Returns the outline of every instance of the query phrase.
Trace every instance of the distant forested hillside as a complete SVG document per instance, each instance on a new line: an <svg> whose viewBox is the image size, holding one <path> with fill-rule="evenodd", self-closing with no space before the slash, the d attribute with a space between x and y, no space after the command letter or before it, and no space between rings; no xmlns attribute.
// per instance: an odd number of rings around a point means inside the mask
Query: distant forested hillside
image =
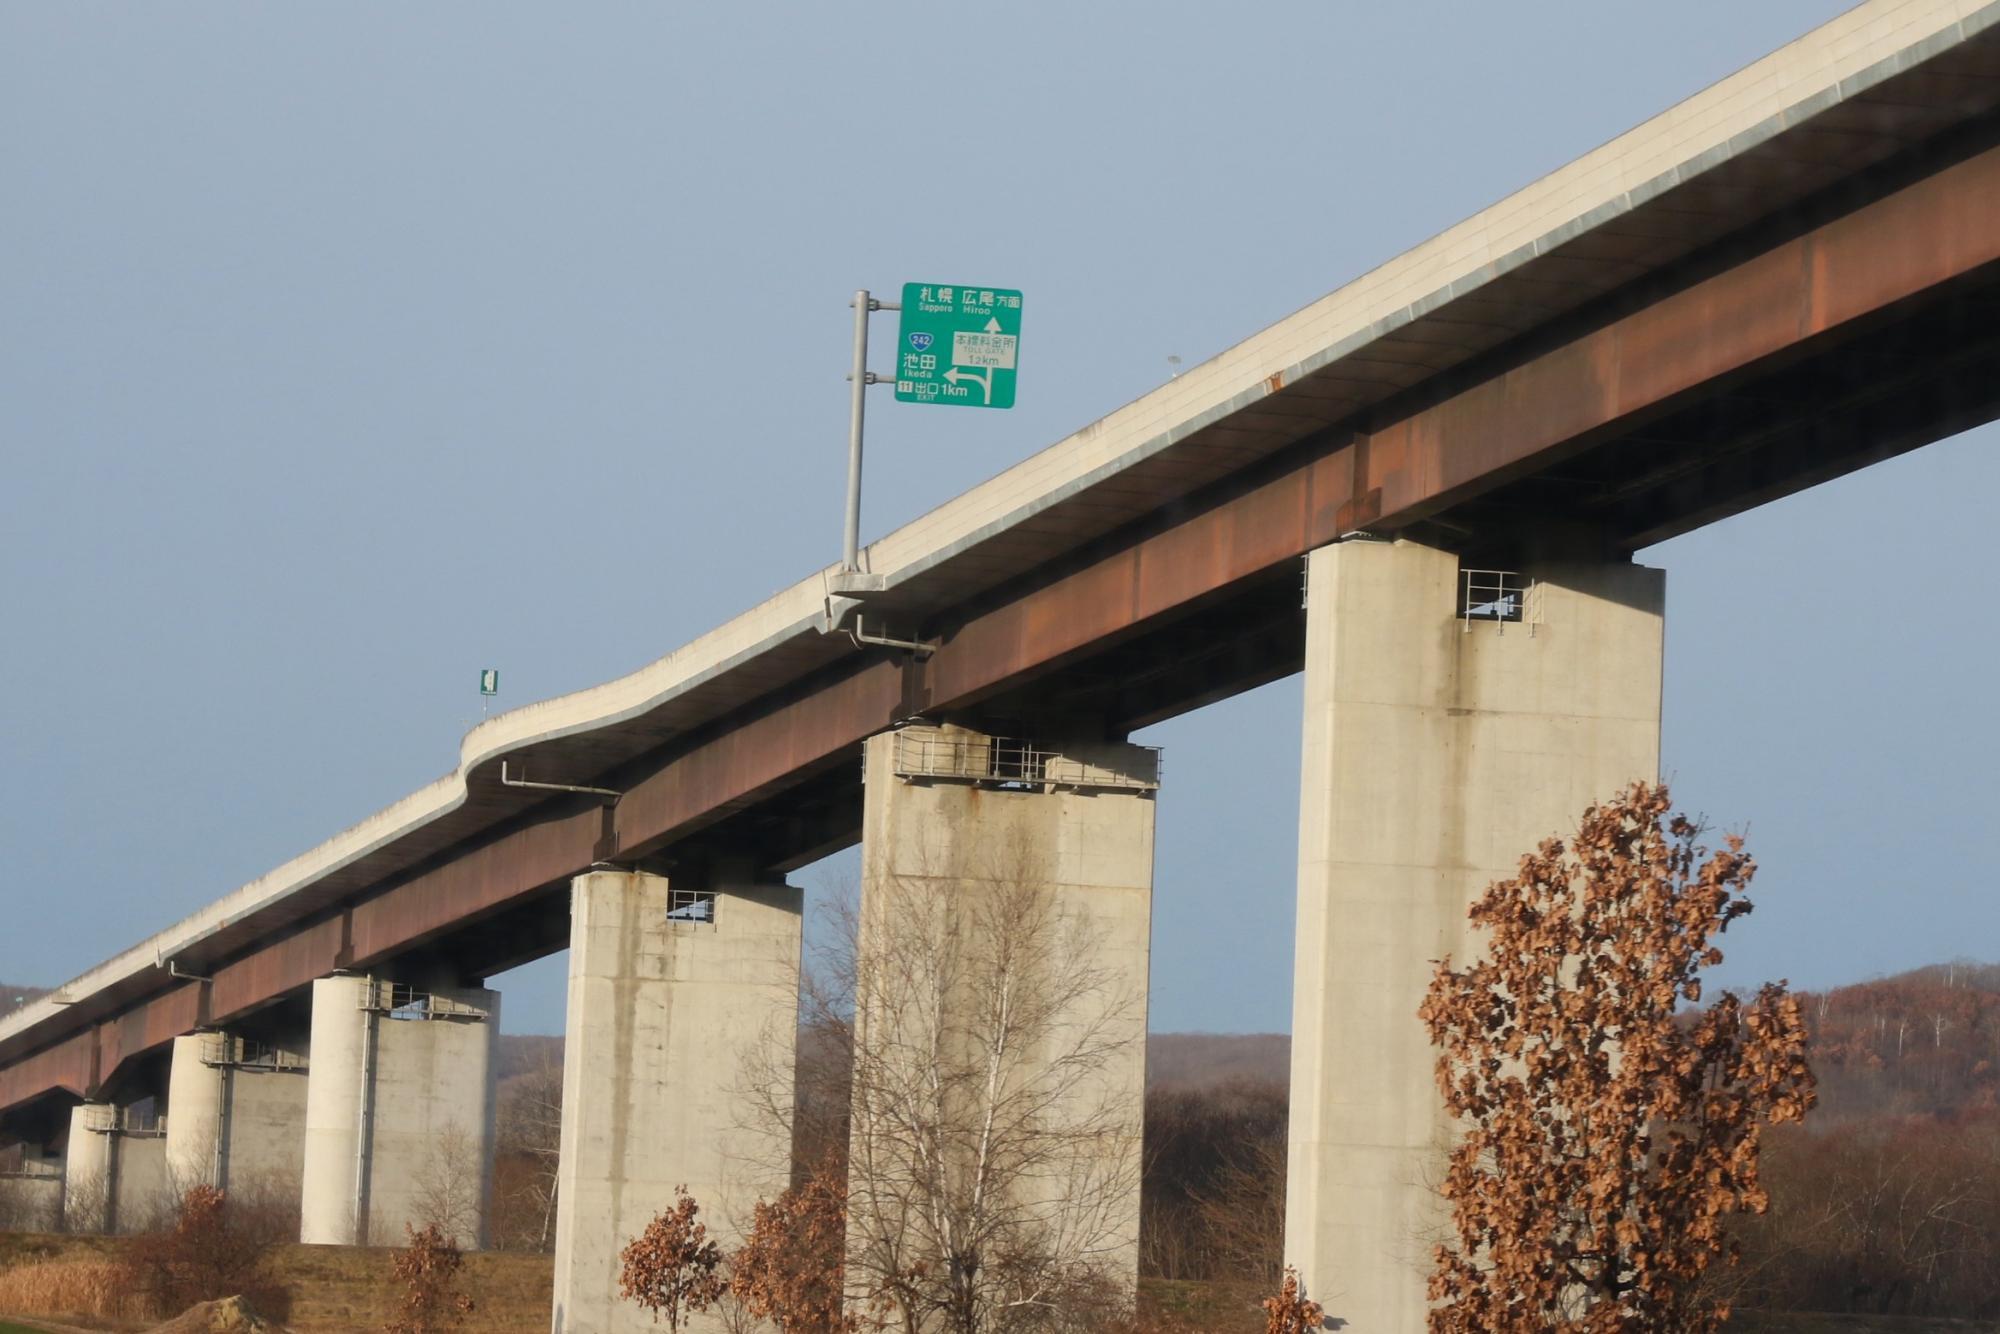
<svg viewBox="0 0 2000 1334"><path fill-rule="evenodd" d="M1816 1129L1828 1130L1849 1122L1887 1116L1958 1116L1969 1112L2000 1109L2000 965L1960 963L1934 965L1893 976L1805 996L1814 1067L1821 1080L1821 1102L1812 1119Z"/></svg>
<svg viewBox="0 0 2000 1334"><path fill-rule="evenodd" d="M2000 1316L2000 966L1951 962L1801 997L1812 1035L1811 1060L1820 1082L1820 1100L1803 1127L1782 1127L1766 1140L1763 1177L1771 1198L1770 1213L1738 1222L1746 1263L1732 1275L1742 1305L1877 1315L1987 1317Z"/></svg>
<svg viewBox="0 0 2000 1334"><path fill-rule="evenodd" d="M1772 1198L1770 1213L1734 1222L1745 1252L1743 1265L1714 1277L1742 1307L1874 1315L1990 1318L2000 1314L2000 965L1949 963L1799 997L1808 1020L1821 1098L1803 1127L1782 1127L1765 1140L1764 1180ZM1154 1276L1215 1281L1244 1276L1272 1286L1280 1263L1287 1122L1288 1040L1280 1035L1156 1034L1150 1039L1142 1264Z"/></svg>
<svg viewBox="0 0 2000 1334"><path fill-rule="evenodd" d="M1241 1081L1289 1083L1290 1036L1283 1034L1156 1033L1149 1035L1147 1049L1147 1083L1151 1088L1195 1089Z"/></svg>
<svg viewBox="0 0 2000 1334"><path fill-rule="evenodd" d="M48 989L4 982L0 982L0 1015L3 1015L24 1004L46 994Z"/></svg>

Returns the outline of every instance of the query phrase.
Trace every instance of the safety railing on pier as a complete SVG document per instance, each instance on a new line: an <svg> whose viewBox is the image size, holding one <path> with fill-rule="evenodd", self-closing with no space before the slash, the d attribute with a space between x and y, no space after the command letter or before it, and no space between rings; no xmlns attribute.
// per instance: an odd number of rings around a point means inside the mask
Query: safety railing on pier
<svg viewBox="0 0 2000 1334"><path fill-rule="evenodd" d="M1515 571L1465 569L1460 572L1459 616L1466 631L1477 621L1494 622L1501 625L1522 624L1531 635L1540 621L1539 585L1532 577Z"/></svg>
<svg viewBox="0 0 2000 1334"><path fill-rule="evenodd" d="M1018 738L999 738L913 727L897 734L893 765L896 775L907 778L958 781L997 786L1154 791L1160 784L1160 758L1158 749L1123 745L1095 747L1087 743L1056 749Z"/></svg>
<svg viewBox="0 0 2000 1334"><path fill-rule="evenodd" d="M203 1064L211 1067L258 1071L304 1070L308 1064L304 1057L267 1043L250 1040L234 1035L217 1032L202 1035L200 1058Z"/></svg>
<svg viewBox="0 0 2000 1334"><path fill-rule="evenodd" d="M486 1010L462 1001L417 990L413 986L370 978L369 985L363 990L359 1008L380 1013L390 1018L406 1020L484 1020L490 1016Z"/></svg>

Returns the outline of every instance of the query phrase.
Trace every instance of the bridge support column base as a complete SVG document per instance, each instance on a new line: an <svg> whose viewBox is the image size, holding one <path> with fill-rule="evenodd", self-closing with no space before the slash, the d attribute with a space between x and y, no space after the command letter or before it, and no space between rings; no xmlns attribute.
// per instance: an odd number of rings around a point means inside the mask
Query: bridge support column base
<svg viewBox="0 0 2000 1334"><path fill-rule="evenodd" d="M1433 1049L1417 1015L1435 960L1476 949L1465 919L1470 901L1546 837L1569 834L1587 806L1658 774L1664 574L1629 564L1580 563L1531 568L1524 620L1512 623L1463 618L1458 558L1417 544L1350 541L1310 554L1285 1256L1329 1314L1357 1334L1418 1334L1425 1329L1431 1248L1448 1237L1449 1216L1438 1190L1454 1132L1435 1091Z"/></svg>
<svg viewBox="0 0 2000 1334"><path fill-rule="evenodd" d="M166 1221L171 1205L164 1141L152 1121L136 1125L124 1107L111 1103L83 1103L72 1109L64 1169L63 1220L70 1232L123 1234L143 1231Z"/></svg>
<svg viewBox="0 0 2000 1334"><path fill-rule="evenodd" d="M854 1300L865 1300L895 1264L950 1264L923 1248L948 1226L971 1232L967 1201L974 1190L1004 1201L982 1215L1007 1219L970 1261L990 1270L1036 1253L1131 1298L1137 1281L1157 751L1119 743L1057 744L994 738L958 727L915 726L871 738L865 745L862 898L856 973L856 1060L849 1161L848 1284ZM930 1229L910 1229L909 1217L926 1217Z"/></svg>
<svg viewBox="0 0 2000 1334"><path fill-rule="evenodd" d="M372 977L337 975L313 983L309 1074L306 1079L304 1148L301 1195L301 1240L309 1244L402 1245L406 1228L435 1224L469 1250L483 1247L492 1176L500 994L483 988L441 987L425 991Z"/></svg>
<svg viewBox="0 0 2000 1334"><path fill-rule="evenodd" d="M38 1142L16 1142L0 1147L0 1232L54 1232L62 1227L63 1167L62 1159L49 1156L44 1143Z"/></svg>
<svg viewBox="0 0 2000 1334"><path fill-rule="evenodd" d="M710 1238L730 1250L747 1231L756 1201L773 1198L789 1185L792 1165L792 1109L801 941L801 890L784 885L718 884L711 893L676 895L665 877L641 872L604 871L574 879L552 1322L554 1334L632 1334L657 1328L643 1308L618 1296L622 1251L658 1213L673 1210L677 1186L697 1201ZM705 1332L725 1328L713 1311L683 1319L683 1329Z"/></svg>
<svg viewBox="0 0 2000 1334"><path fill-rule="evenodd" d="M307 1065L300 1042L269 1045L249 1042L233 1032L203 1032L176 1037L171 1056L165 1148L170 1184L177 1196L198 1183L225 1189L234 1204L298 1215L303 1170L307 1093Z"/></svg>

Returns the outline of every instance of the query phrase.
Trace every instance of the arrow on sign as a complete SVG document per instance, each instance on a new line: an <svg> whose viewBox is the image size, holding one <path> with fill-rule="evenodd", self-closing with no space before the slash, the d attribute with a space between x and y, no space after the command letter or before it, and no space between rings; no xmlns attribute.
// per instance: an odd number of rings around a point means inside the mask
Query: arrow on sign
<svg viewBox="0 0 2000 1334"><path fill-rule="evenodd" d="M1002 331L1002 327L996 317L990 316L983 330L990 334L999 333Z"/></svg>
<svg viewBox="0 0 2000 1334"><path fill-rule="evenodd" d="M946 371L943 378L955 386L961 380L967 380L981 384L985 402L991 403L991 371L981 374L955 367Z"/></svg>

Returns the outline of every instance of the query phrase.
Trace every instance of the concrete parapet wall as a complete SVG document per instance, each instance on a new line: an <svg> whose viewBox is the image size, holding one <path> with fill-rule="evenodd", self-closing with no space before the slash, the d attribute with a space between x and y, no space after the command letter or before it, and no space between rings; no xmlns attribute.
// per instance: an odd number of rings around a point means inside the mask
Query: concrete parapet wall
<svg viewBox="0 0 2000 1334"><path fill-rule="evenodd" d="M781 885L716 889L711 920L669 919L674 896L666 878L638 872L587 873L574 881L552 1330L557 1334L634 1334L656 1327L644 1310L617 1297L621 1250L659 1213L674 1207L676 1187L684 1186L699 1204L710 1235L727 1249L739 1241L757 1200L774 1196L790 1183L790 1129L801 938L801 891ZM724 1328L712 1312L683 1321L683 1328L703 1331Z"/></svg>
<svg viewBox="0 0 2000 1334"><path fill-rule="evenodd" d="M1469 621L1459 614L1459 561L1452 554L1411 543L1347 542L1310 556L1286 1232L1286 1255L1330 1316L1369 1334L1416 1334L1425 1329L1431 1247L1448 1235L1448 1214L1438 1190L1454 1130L1435 1093L1434 1052L1417 1015L1435 960L1476 949L1465 914L1473 899L1545 838L1570 833L1587 806L1658 774L1664 574L1631 564L1552 564L1522 571L1533 580L1522 622Z"/></svg>

